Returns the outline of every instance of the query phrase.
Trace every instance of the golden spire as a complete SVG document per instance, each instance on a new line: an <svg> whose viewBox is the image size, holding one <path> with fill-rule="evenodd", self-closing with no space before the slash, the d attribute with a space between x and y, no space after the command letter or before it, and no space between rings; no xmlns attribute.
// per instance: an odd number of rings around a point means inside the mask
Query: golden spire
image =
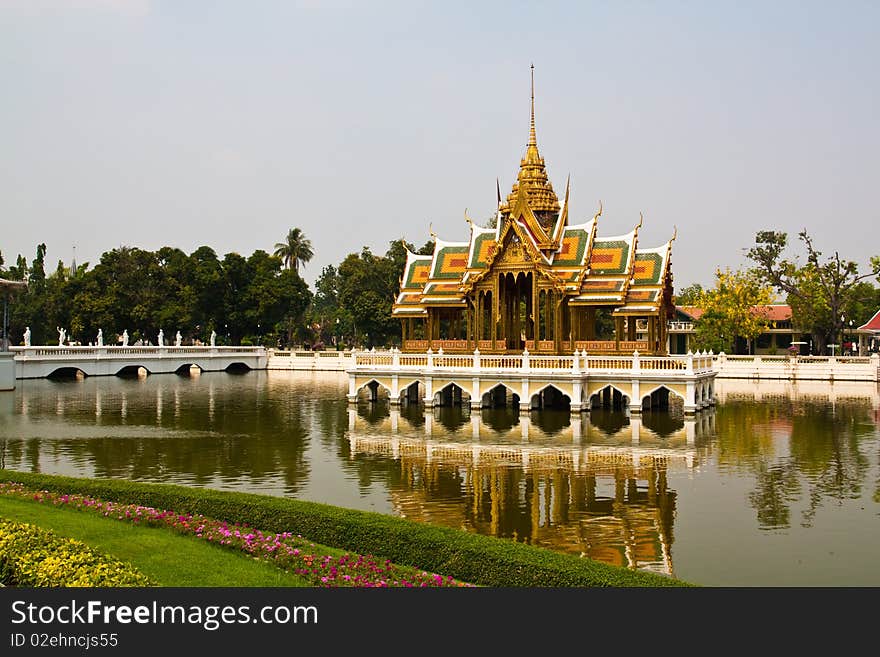
<svg viewBox="0 0 880 657"><path fill-rule="evenodd" d="M525 191L529 206L534 213L541 214L554 214L560 211L559 201L548 178L544 161L540 155L537 146L535 116L534 70L533 63L531 69L530 120L529 137L525 156L521 160L519 173L510 193L501 208L502 213L509 212L515 204L519 187ZM546 218L547 228L552 227L555 216Z"/></svg>
<svg viewBox="0 0 880 657"><path fill-rule="evenodd" d="M528 146L533 146L537 147L536 137L535 116L534 89L534 65L532 62L531 67L531 95L530 118L530 132Z"/></svg>

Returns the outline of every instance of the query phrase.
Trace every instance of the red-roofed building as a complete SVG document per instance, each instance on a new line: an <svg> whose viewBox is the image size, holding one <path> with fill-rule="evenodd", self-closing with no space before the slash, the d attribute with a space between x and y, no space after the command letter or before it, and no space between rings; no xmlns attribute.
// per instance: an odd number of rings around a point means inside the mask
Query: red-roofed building
<svg viewBox="0 0 880 657"><path fill-rule="evenodd" d="M757 338L751 348L753 354L783 354L792 343L801 343L801 354L811 354L811 337L794 330L792 326L792 310L788 304L772 304L770 305L753 307L755 312L760 312L769 322L768 329ZM676 318L668 323L667 333L669 353L686 353L694 350L693 339L695 332L695 324L703 314L703 310L695 306L676 306ZM735 346L735 353L748 353L749 347L745 339L737 338Z"/></svg>
<svg viewBox="0 0 880 657"><path fill-rule="evenodd" d="M878 310L869 321L857 328L854 332L858 337L859 341L859 354L864 355L880 351L880 310Z"/></svg>

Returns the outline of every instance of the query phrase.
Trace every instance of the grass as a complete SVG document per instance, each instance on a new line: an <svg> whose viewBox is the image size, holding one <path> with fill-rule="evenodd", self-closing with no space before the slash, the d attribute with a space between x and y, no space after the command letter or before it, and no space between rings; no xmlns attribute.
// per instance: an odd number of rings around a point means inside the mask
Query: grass
<svg viewBox="0 0 880 657"><path fill-rule="evenodd" d="M243 554L160 528L141 527L75 510L50 506L0 495L0 516L50 529L60 535L80 540L97 550L129 563L162 586L201 587L294 587L309 586L304 578Z"/></svg>
<svg viewBox="0 0 880 657"><path fill-rule="evenodd" d="M0 469L0 482L18 482L30 490L42 490L67 495L77 494L116 502L171 510L180 514L198 514L229 523L238 523L267 532L288 532L305 537L314 544L361 555L374 555L395 564L435 573L480 586L509 587L694 587L691 583L654 573L627 569L514 541L421 523L386 515L273 496L116 479L77 478Z"/></svg>

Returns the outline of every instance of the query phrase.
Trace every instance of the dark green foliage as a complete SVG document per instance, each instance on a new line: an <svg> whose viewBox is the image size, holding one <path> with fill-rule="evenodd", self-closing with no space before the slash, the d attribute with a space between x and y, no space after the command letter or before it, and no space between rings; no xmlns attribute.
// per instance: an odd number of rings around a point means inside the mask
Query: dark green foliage
<svg viewBox="0 0 880 657"><path fill-rule="evenodd" d="M57 343L57 327L65 327L70 338L86 345L95 341L99 329L103 330L105 344L116 344L117 337L127 330L132 344L139 339L156 343L159 330L163 330L169 343L178 329L186 345L197 340L208 342L212 329L217 332L218 344L262 343L274 345L278 335L286 335L300 322L311 297L308 287L294 270L282 268L281 259L258 249L248 259L232 252L220 260L212 249L203 245L189 256L178 248L164 247L154 252L124 246L104 253L92 271L84 264L71 273L61 262L55 272L47 277L43 272L44 246L40 245L31 269L21 259L9 273L26 275L30 283L27 293L18 294L11 305L10 330L14 343L18 342L26 326L31 326L33 345Z"/></svg>
<svg viewBox="0 0 880 657"><path fill-rule="evenodd" d="M360 254L349 254L338 267L335 280L338 297L337 306L343 310L341 321L351 326L351 333L347 336L354 346L399 346L401 337L401 326L399 320L391 317L391 307L397 295L407 258L406 251L415 252L415 246L401 239L392 241L384 257L376 256L365 246Z"/></svg>
<svg viewBox="0 0 880 657"><path fill-rule="evenodd" d="M64 493L77 493L124 503L132 503L180 512L198 513L214 518L274 532L291 531L318 543L363 554L373 554L395 562L449 575L461 581L492 587L630 587L693 586L687 583L657 574L625 569L512 541L464 532L449 528L416 523L395 517L285 498L110 479L84 479L0 470L0 480L20 482L28 487Z"/></svg>

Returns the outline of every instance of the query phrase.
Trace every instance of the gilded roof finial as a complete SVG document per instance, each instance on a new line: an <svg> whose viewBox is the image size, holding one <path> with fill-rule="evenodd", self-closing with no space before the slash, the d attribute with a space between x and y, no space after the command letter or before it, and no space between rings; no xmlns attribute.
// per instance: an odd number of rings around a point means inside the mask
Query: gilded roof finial
<svg viewBox="0 0 880 657"><path fill-rule="evenodd" d="M465 208L464 213L464 218L467 223L472 226L473 226L473 222L468 216L467 212L467 208Z"/></svg>
<svg viewBox="0 0 880 657"><path fill-rule="evenodd" d="M640 218L640 220L636 228L638 228L637 229L641 227L643 223L643 216L641 211L639 212Z"/></svg>
<svg viewBox="0 0 880 657"><path fill-rule="evenodd" d="M534 65L532 62L531 67L531 92L530 115L530 132L528 145L532 146L536 146L535 108L534 81Z"/></svg>
<svg viewBox="0 0 880 657"><path fill-rule="evenodd" d="M675 240L677 236L677 226L674 225L673 235L670 241L671 242Z"/></svg>
<svg viewBox="0 0 880 657"><path fill-rule="evenodd" d="M544 230L548 230L555 217L546 215L554 215L560 211L559 201L548 178L544 161L538 150L536 137L535 116L534 65L531 64L530 123L528 144L524 156L520 162L520 170L511 191L506 200L500 207L503 214L511 211L518 197L518 189L522 187L526 194L528 206L532 211L541 215L540 220Z"/></svg>
<svg viewBox="0 0 880 657"><path fill-rule="evenodd" d="M431 237L435 240L437 239L437 234L433 231L432 226L432 222L429 222L429 233Z"/></svg>

